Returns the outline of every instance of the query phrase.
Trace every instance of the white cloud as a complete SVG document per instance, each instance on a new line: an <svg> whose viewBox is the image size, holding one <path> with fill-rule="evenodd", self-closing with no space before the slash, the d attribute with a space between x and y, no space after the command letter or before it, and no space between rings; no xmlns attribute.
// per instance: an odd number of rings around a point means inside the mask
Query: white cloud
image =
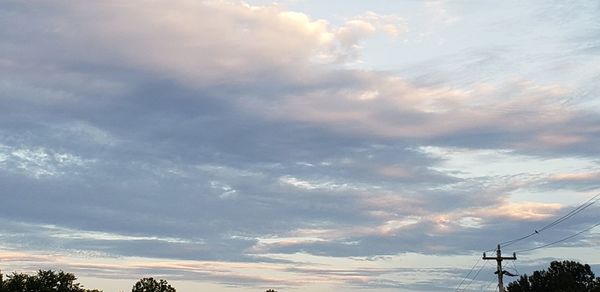
<svg viewBox="0 0 600 292"><path fill-rule="evenodd" d="M362 41L369 37L373 36L379 32L393 38L397 38L403 35L408 31L408 27L404 19L395 15L381 15L370 11L363 14L347 20L343 25L335 30L335 35L342 49L341 53L338 57L340 61L355 61L359 58L361 45Z"/></svg>
<svg viewBox="0 0 600 292"><path fill-rule="evenodd" d="M345 191L352 190L356 190L361 189L357 186L351 185L347 183L338 183L330 181L318 180L320 181L310 181L301 179L291 176L284 176L279 178L279 182L284 185L288 185L292 186L296 188L307 190L323 190L335 192Z"/></svg>
<svg viewBox="0 0 600 292"><path fill-rule="evenodd" d="M153 71L164 76L196 86L222 84L237 84L260 81L266 74L273 77L282 74L288 78L311 78L314 65L353 61L359 56L358 48L362 40L376 33L382 33L394 38L403 35L407 30L406 22L396 15L380 15L373 12L368 12L350 19L338 28L323 19L311 19L307 14L285 10L278 5L256 6L236 1L180 1L127 2L111 1L76 3L68 1L55 3L59 8L60 17L37 20L48 26L57 39L63 44L80 48L99 60L108 59ZM97 86L118 86L105 82ZM86 80L91 84L102 80ZM69 78L85 78L81 76L71 76Z"/></svg>
<svg viewBox="0 0 600 292"><path fill-rule="evenodd" d="M0 169L10 172L21 173L37 178L57 176L58 175L73 174L86 167L90 164L94 163L94 159L86 159L71 153L59 152L43 148L17 147L0 144Z"/></svg>
<svg viewBox="0 0 600 292"><path fill-rule="evenodd" d="M446 24L452 24L460 20L461 18L448 12L448 10L446 7L446 1L442 0L436 0L434 1L426 1L425 6L433 16L435 21L436 20Z"/></svg>
<svg viewBox="0 0 600 292"><path fill-rule="evenodd" d="M147 3L106 1L101 3L87 3L79 5L68 2L71 20L77 22L78 30L66 32L71 40L75 39L94 45L91 49L100 54L108 52L117 56L120 60L150 69L190 84L203 85L221 83L231 84L255 81L263 74L306 75L307 63L329 63L344 59L362 39L379 30L395 37L403 33L405 24L396 16L385 16L369 13L351 20L339 28L332 27L327 21L313 19L302 13L282 10L279 6L254 6L238 2L222 1L160 1Z"/></svg>
<svg viewBox="0 0 600 292"><path fill-rule="evenodd" d="M237 194L237 190L233 189L230 185L220 182L216 181L211 181L210 184L211 188L212 188L220 192L219 197L219 198L223 199L227 199L234 198Z"/></svg>
<svg viewBox="0 0 600 292"><path fill-rule="evenodd" d="M387 34L388 36L396 38L401 36L408 32L408 25L406 21L401 17L397 15L383 15L370 11L368 11L361 15L354 18L346 23L351 24L354 22L364 23L368 23L373 28L372 32L381 32Z"/></svg>
<svg viewBox="0 0 600 292"><path fill-rule="evenodd" d="M57 132L63 132L67 135L84 138L84 140L89 141L95 144L110 146L113 146L119 142L118 139L108 132L104 130L82 121L76 122L71 122L56 129Z"/></svg>

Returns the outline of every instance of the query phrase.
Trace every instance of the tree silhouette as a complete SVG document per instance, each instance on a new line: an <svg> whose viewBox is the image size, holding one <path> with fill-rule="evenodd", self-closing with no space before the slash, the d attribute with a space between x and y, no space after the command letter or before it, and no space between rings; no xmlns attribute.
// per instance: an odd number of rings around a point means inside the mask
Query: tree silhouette
<svg viewBox="0 0 600 292"><path fill-rule="evenodd" d="M14 273L8 276L6 280L1 279L0 275L0 291L3 292L102 292L98 290L89 290L82 288L80 284L75 282L76 278L73 274L62 272L64 271L57 272L50 270L39 270L36 275L30 275L19 273Z"/></svg>
<svg viewBox="0 0 600 292"><path fill-rule="evenodd" d="M3 292L5 291L8 292L12 292L25 291L27 283L27 278L28 280L29 276L25 274L20 274L14 273L11 275L7 276L7 280L3 282Z"/></svg>
<svg viewBox="0 0 600 292"><path fill-rule="evenodd" d="M158 281L151 277L149 278L143 278L138 281L132 288L132 292L176 292L176 289L170 286L167 281L161 279Z"/></svg>
<svg viewBox="0 0 600 292"><path fill-rule="evenodd" d="M589 265L585 265L572 261L553 261L548 269L544 271L535 271L531 276L523 275L516 281L509 284L507 288L507 292L600 292L600 278L596 278Z"/></svg>
<svg viewBox="0 0 600 292"><path fill-rule="evenodd" d="M273 289L269 289L264 292L277 292L277 291Z"/></svg>

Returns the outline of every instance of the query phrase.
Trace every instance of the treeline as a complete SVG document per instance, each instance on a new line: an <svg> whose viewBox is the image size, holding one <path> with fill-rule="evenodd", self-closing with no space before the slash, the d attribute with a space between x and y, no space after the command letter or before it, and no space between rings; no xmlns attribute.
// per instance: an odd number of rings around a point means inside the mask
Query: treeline
<svg viewBox="0 0 600 292"><path fill-rule="evenodd" d="M13 273L5 278L0 272L0 291L3 292L101 292L100 290L92 289L84 289L80 284L75 282L77 278L72 274L61 271L57 272L50 270L45 271L39 270L36 275L31 275L20 273Z"/></svg>
<svg viewBox="0 0 600 292"><path fill-rule="evenodd" d="M509 284L507 288L507 292L600 292L600 277L595 276L589 265L571 261L553 261L547 270L535 271L531 276L521 275L519 279ZM37 274L31 275L20 273L14 273L5 276L0 272L0 292L102 292L101 290L84 288L81 284L76 282L77 278L72 274L61 271L39 270ZM176 289L163 279L157 280L153 278L142 278L133 285L132 292L176 292ZM276 292L273 288L264 292Z"/></svg>
<svg viewBox="0 0 600 292"><path fill-rule="evenodd" d="M102 292L102 290L94 289L86 289L81 284L76 282L77 278L74 274L61 271L43 270L39 270L37 274L31 275L20 273L14 273L5 276L0 272L0 292ZM143 278L134 284L131 292L176 292L176 290L164 280L156 280L152 278Z"/></svg>
<svg viewBox="0 0 600 292"><path fill-rule="evenodd" d="M600 277L596 277L592 271L590 266L586 264L582 264L574 261L553 261L546 270L536 271L530 276L526 275L521 275L519 279L509 284L507 288L507 292L600 292Z"/></svg>
<svg viewBox="0 0 600 292"><path fill-rule="evenodd" d="M43 270L39 270L36 274L32 275L21 273L13 273L9 275L3 275L0 271L0 292L103 292L102 290L94 289L86 289L80 283L76 282L77 278L74 274L61 271ZM133 285L132 292L176 292L176 289L169 284L166 280L158 279L150 278L142 278ZM278 292L270 289L265 292Z"/></svg>
<svg viewBox="0 0 600 292"><path fill-rule="evenodd" d="M531 276L521 275L519 279L509 284L507 288L507 292L600 292L600 278L595 276L589 265L571 261L553 261L547 270L535 271ZM0 292L102 292L101 290L84 288L81 284L76 282L77 278L72 274L61 271L39 270L37 274L31 275L20 273L15 273L5 276L0 273ZM176 292L176 289L163 280L156 280L152 278L142 278L133 285L132 292ZM273 288L264 292L276 292Z"/></svg>

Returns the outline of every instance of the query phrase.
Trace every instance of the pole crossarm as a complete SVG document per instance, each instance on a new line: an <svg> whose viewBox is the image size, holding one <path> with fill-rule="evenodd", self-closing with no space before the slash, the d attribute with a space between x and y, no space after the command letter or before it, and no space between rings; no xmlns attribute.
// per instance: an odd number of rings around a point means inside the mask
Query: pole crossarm
<svg viewBox="0 0 600 292"><path fill-rule="evenodd" d="M487 257L485 256L481 259L488 260L517 260L516 256L508 257L499 257L501 258L495 257Z"/></svg>
<svg viewBox="0 0 600 292"><path fill-rule="evenodd" d="M515 254L514 252L512 257L503 257L501 253L501 249L500 244L498 244L495 257L488 257L484 251L482 259L485 260L495 260L497 263L497 270L495 273L498 277L498 282L499 292L505 292L503 281L503 275L507 274L508 276L508 273L502 269L502 261L505 260L517 260L516 253Z"/></svg>

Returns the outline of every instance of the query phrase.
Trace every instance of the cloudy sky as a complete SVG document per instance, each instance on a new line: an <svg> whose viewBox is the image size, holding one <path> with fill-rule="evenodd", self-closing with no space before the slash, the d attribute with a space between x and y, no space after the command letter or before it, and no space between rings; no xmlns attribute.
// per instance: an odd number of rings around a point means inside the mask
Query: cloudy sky
<svg viewBox="0 0 600 292"><path fill-rule="evenodd" d="M311 291L446 291L459 286L467 291L494 291L493 263L477 261L483 251L495 248L497 243L528 235L600 192L600 5L598 1L389 1L308 0L254 1L215 0L137 1L30 1L4 0L0 2L0 267L4 272L61 269L75 273L86 287L115 291L130 289L136 279L146 276L164 277L180 291ZM519 260L506 269L524 273L545 266L554 258L579 260L594 265L600 274L600 227L555 246L517 254ZM599 209L595 204L562 223L504 249L510 253L548 244L600 223ZM463 281L472 266L480 275Z"/></svg>

